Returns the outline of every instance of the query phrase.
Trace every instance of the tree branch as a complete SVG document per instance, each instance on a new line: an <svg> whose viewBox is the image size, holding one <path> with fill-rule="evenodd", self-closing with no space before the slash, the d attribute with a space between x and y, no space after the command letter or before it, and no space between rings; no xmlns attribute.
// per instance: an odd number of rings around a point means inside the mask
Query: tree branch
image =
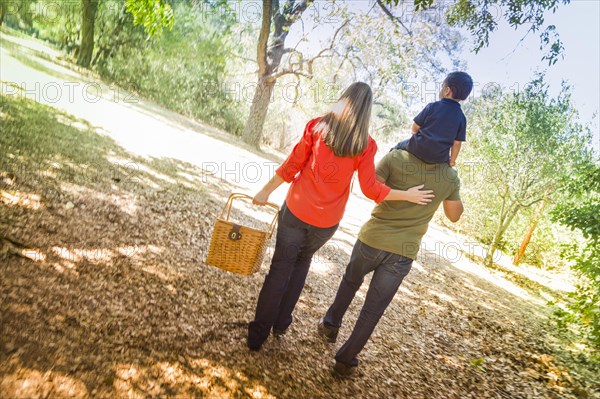
<svg viewBox="0 0 600 399"><path fill-rule="evenodd" d="M297 19L306 9L310 3L311 4L314 0L303 0L301 1L300 1L293 7L291 12L290 15L291 16L293 20ZM294 2L289 0L288 4L292 3L293 4Z"/></svg>
<svg viewBox="0 0 600 399"><path fill-rule="evenodd" d="M413 36L413 32L404 24L400 18L395 16L383 3L381 0L377 0L377 3L387 16L394 22L398 24L402 27L403 27L406 32L409 36Z"/></svg>
<svg viewBox="0 0 600 399"><path fill-rule="evenodd" d="M343 65L346 61L349 62L352 67L353 75L353 80L355 81L357 80L356 67L350 58L349 57L347 52L343 57L342 60L338 66L335 73L333 77L333 82L336 83L338 75Z"/></svg>
<svg viewBox="0 0 600 399"><path fill-rule="evenodd" d="M276 81L278 79L283 76L292 74L298 76L302 76L312 80L313 76L313 75L308 73L308 72L301 70L285 69L270 75L267 79L267 81L272 82Z"/></svg>
<svg viewBox="0 0 600 399"><path fill-rule="evenodd" d="M257 60L249 58L243 56L230 51L231 52L224 53L227 55L236 58L246 61L254 63L257 63Z"/></svg>
<svg viewBox="0 0 600 399"><path fill-rule="evenodd" d="M292 64L290 64L290 68L284 69L278 72L272 73L267 79L272 82L284 75L293 74L297 76L303 76L312 79L313 75L313 64L317 59L329 56L324 53L329 52L335 52L334 46L337 39L337 37L344 27L346 27L350 20L345 20L336 30L328 47L321 50L313 57L307 60L304 60L302 53L294 49L290 49L289 53L292 52L300 54L301 62ZM292 65L298 65L303 66L306 62L307 70L298 69L294 69Z"/></svg>
<svg viewBox="0 0 600 399"><path fill-rule="evenodd" d="M328 47L323 49L313 57L307 61L309 69L310 70L312 69L312 65L315 60L321 57L324 53L328 51L332 51L338 35L343 28L346 27L350 20L346 19L337 29L334 34L330 43Z"/></svg>

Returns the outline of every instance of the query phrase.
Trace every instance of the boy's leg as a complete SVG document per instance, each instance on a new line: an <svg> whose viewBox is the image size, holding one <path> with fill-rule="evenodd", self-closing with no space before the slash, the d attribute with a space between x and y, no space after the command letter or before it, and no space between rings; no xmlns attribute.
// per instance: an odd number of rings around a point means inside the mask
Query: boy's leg
<svg viewBox="0 0 600 399"><path fill-rule="evenodd" d="M390 152L394 150L400 150L398 149L406 150L407 147L410 139L407 139L400 142L390 150Z"/></svg>
<svg viewBox="0 0 600 399"><path fill-rule="evenodd" d="M303 242L308 231L299 224L285 205L281 209L278 221L278 225L275 250L269 271L262 286L258 299L254 320L249 323L247 345L254 350L258 350L262 344L267 339L278 314L281 301L286 289Z"/></svg>
<svg viewBox="0 0 600 399"><path fill-rule="evenodd" d="M292 322L292 313L303 289L305 282L312 260L314 254L333 236L339 225L328 228L320 228L312 226L308 228L308 233L303 245L300 250L287 287L279 308L279 313L273 326L274 330L281 332L285 331Z"/></svg>
<svg viewBox="0 0 600 399"><path fill-rule="evenodd" d="M382 256L388 252L368 246L359 240L357 240L352 252L351 258L344 275L340 283L335 299L333 303L325 314L323 321L326 326L340 328L344 315L358 290L361 286L365 276L379 265Z"/></svg>
<svg viewBox="0 0 600 399"><path fill-rule="evenodd" d="M364 347L385 310L392 300L405 276L409 273L412 263L411 259L395 254L389 253L376 269L372 278L366 298L355 326L349 338L338 351L335 357L337 361L353 366L358 365L357 355Z"/></svg>

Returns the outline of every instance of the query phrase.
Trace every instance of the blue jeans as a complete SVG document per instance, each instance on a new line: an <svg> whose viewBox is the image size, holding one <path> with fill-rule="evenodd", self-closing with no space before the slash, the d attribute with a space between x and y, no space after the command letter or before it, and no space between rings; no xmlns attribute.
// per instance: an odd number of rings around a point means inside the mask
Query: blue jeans
<svg viewBox="0 0 600 399"><path fill-rule="evenodd" d="M392 147L390 150L390 152L394 150L400 150L398 149L406 150L410 139L406 139L402 141L397 143L396 146Z"/></svg>
<svg viewBox="0 0 600 399"><path fill-rule="evenodd" d="M337 229L338 225L327 228L319 228L306 223L297 218L287 207L284 202L278 216L278 225L275 249L270 268L259 295L254 320L249 323L248 330L248 346L252 349L259 349L263 342L268 338L271 328L282 332L286 330L292 322L292 313L303 289L313 255L331 238Z"/></svg>
<svg viewBox="0 0 600 399"><path fill-rule="evenodd" d="M348 340L344 343L335 356L337 361L353 366L359 365L356 357L364 347L385 310L392 300L405 276L409 273L413 260L400 255L374 248L357 240L352 253L351 258L339 287L334 301L324 317L324 322L327 326L340 328L345 313L368 273L374 272L363 306L354 328Z"/></svg>

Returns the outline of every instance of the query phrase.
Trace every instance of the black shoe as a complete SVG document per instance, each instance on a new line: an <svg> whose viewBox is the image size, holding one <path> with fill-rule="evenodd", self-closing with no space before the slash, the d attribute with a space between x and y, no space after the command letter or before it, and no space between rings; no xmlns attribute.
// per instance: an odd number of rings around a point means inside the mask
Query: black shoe
<svg viewBox="0 0 600 399"><path fill-rule="evenodd" d="M251 341L247 339L246 344L250 351L256 352L260 351L260 350L262 346L262 342L261 344L257 344L253 342L249 342Z"/></svg>
<svg viewBox="0 0 600 399"><path fill-rule="evenodd" d="M357 367L358 366L353 366L337 361L336 362L332 370L333 377L334 376L340 378L347 378L353 375Z"/></svg>
<svg viewBox="0 0 600 399"><path fill-rule="evenodd" d="M327 341L331 343L335 343L338 335L338 332L339 328L335 327L330 327L325 324L323 319L322 317L319 321L318 326L318 331L319 335L325 339Z"/></svg>
<svg viewBox="0 0 600 399"><path fill-rule="evenodd" d="M249 350L255 352L259 352L261 348L262 345L257 345L259 346L253 345L248 344L247 347L248 345Z"/></svg>
<svg viewBox="0 0 600 399"><path fill-rule="evenodd" d="M273 328L272 333L273 336L277 338L279 338L286 334L287 330L282 330L284 331L277 330Z"/></svg>

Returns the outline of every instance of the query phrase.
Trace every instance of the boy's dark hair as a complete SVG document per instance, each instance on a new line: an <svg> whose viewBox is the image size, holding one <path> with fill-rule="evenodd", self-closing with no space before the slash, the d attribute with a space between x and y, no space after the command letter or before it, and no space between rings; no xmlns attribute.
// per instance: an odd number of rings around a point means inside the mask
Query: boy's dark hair
<svg viewBox="0 0 600 399"><path fill-rule="evenodd" d="M464 72L453 72L447 75L443 83L447 86L452 90L452 95L453 99L462 101L466 99L470 94L472 90L473 86L473 81L470 75Z"/></svg>

